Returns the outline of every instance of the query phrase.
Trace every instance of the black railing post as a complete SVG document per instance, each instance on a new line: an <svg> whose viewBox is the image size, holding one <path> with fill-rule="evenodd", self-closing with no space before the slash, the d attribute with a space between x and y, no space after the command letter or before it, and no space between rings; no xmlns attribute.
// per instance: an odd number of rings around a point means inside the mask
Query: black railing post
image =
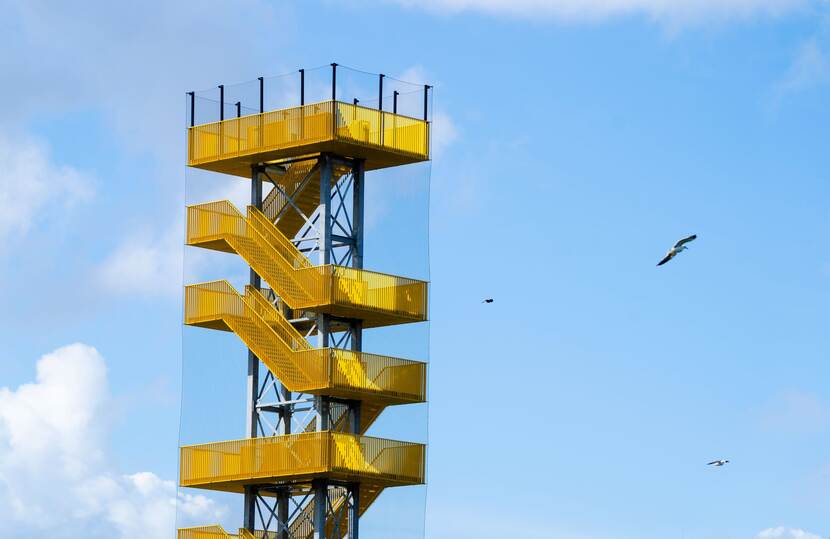
<svg viewBox="0 0 830 539"><path fill-rule="evenodd" d="M262 113L264 112L264 77L258 77L259 85L259 112Z"/></svg>
<svg viewBox="0 0 830 539"><path fill-rule="evenodd" d="M332 101L336 101L336 69L338 65L337 63L333 63L331 64L332 70Z"/></svg>
<svg viewBox="0 0 830 539"><path fill-rule="evenodd" d="M304 69L299 69L300 75L300 106L304 106L305 102L304 95L304 85L305 87L304 80Z"/></svg>
<svg viewBox="0 0 830 539"><path fill-rule="evenodd" d="M224 85L219 85L218 87L220 91L220 121L224 121Z"/></svg>
<svg viewBox="0 0 830 539"><path fill-rule="evenodd" d="M224 85L219 85L220 93L220 122L218 127L219 135L219 143L218 147L220 158L223 154L224 148L224 127L223 123L224 117Z"/></svg>
<svg viewBox="0 0 830 539"><path fill-rule="evenodd" d="M190 97L190 127L194 127L195 123L195 92L186 92Z"/></svg>
<svg viewBox="0 0 830 539"><path fill-rule="evenodd" d="M336 71L337 63L332 63L332 106L332 137L336 137L337 131L337 113L338 113L336 101Z"/></svg>
<svg viewBox="0 0 830 539"><path fill-rule="evenodd" d="M393 90L393 114L397 114L397 100L399 93L396 89L394 92Z"/></svg>
<svg viewBox="0 0 830 539"><path fill-rule="evenodd" d="M384 74L380 74L379 77L379 97L378 110L383 110L383 80L385 76Z"/></svg>
<svg viewBox="0 0 830 539"><path fill-rule="evenodd" d="M424 121L428 121L428 92L431 87L431 86L425 84L424 87Z"/></svg>
<svg viewBox="0 0 830 539"><path fill-rule="evenodd" d="M236 108L237 118L240 118L241 116L241 101L239 101L235 103Z"/></svg>

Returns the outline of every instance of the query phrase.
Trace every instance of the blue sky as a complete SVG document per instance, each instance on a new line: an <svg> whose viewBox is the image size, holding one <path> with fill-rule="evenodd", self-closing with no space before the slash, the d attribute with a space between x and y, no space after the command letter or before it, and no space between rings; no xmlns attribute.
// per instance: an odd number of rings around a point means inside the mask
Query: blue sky
<svg viewBox="0 0 830 539"><path fill-rule="evenodd" d="M4 359L0 364L0 537L29 537L35 531L73 538L81 528L94 537L171 537L173 499L199 520L232 519L235 500L176 491L182 345L181 320L184 92L333 62L436 83L436 149L429 200L430 266L414 267L427 248L416 242L408 257L396 257L379 247L395 234L423 235L426 226L425 173L419 169L414 185L376 186L376 255L367 252L367 267L431 276L429 459L426 535L427 539L504 537L583 539L719 538L812 539L829 534L830 404L826 305L830 288L828 151L830 68L830 6L821 1L497 0L312 2L146 2L131 7L91 2L76 6L0 0L3 84L0 88L0 268ZM654 265L676 239L691 232L700 235L687 252L659 270ZM209 269L216 276L239 276L239 267L225 256ZM729 457L730 467L709 469L706 461ZM427 329L411 329L412 335L425 341ZM200 399L186 387L185 404ZM241 345L227 338L228 354ZM200 256L187 251L188 266Z"/></svg>

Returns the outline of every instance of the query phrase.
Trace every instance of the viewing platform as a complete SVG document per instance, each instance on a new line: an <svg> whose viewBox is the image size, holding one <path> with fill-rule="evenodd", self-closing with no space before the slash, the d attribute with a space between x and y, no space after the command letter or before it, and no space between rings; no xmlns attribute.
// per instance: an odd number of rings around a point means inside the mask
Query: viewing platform
<svg viewBox="0 0 830 539"><path fill-rule="evenodd" d="M385 487L423 484L425 477L425 446L421 444L327 431L264 437L180 447L180 486L239 493L244 492L244 486L304 483L320 478L346 483L355 481Z"/></svg>
<svg viewBox="0 0 830 539"><path fill-rule="evenodd" d="M188 127L188 166L249 178L252 165L275 163L297 156L327 152L352 158L364 159L367 170L398 166L429 160L430 125L428 121L339 101L325 101L317 103L265 112Z"/></svg>

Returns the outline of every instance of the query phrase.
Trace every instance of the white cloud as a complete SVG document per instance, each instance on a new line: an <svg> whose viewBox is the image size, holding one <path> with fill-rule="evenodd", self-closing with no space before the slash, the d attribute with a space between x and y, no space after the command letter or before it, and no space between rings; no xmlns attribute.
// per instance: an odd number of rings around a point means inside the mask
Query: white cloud
<svg viewBox="0 0 830 539"><path fill-rule="evenodd" d="M815 4L815 0L391 0L399 4L425 9L442 14L452 14L468 11L485 13L490 15L505 16L537 20L541 18L571 21L594 21L616 16L643 15L653 19L672 22L687 21L707 22L718 19L744 18L758 15L779 16Z"/></svg>
<svg viewBox="0 0 830 539"><path fill-rule="evenodd" d="M174 529L177 503L186 521L211 522L221 519L226 510L205 497L177 493L174 482L161 479L151 472L122 475L110 468L106 451L110 403L105 360L93 347L78 343L54 350L37 361L36 381L13 389L0 387L0 536L12 538L45 535L59 539L77 537L80 529L85 537L160 539L170 537Z"/></svg>
<svg viewBox="0 0 830 539"><path fill-rule="evenodd" d="M820 539L822 538L818 535L796 528L776 527L774 528L768 528L763 530L757 535L757 539Z"/></svg>
<svg viewBox="0 0 830 539"><path fill-rule="evenodd" d="M144 229L123 240L94 270L98 284L106 291L121 295L134 295L148 297L181 297L183 274L186 282L194 282L209 263L214 262L205 250L192 248L188 251L186 273L183 273L185 233L185 208L182 207L177 218L160 233ZM193 186L193 198L200 201L229 200L243 213L250 200L250 183L232 178L214 174L201 184Z"/></svg>
<svg viewBox="0 0 830 539"><path fill-rule="evenodd" d="M830 422L830 411L825 403L817 395L807 392L795 390L790 390L776 395L767 406L762 416L763 424L768 428L778 431L812 433L822 431Z"/></svg>
<svg viewBox="0 0 830 539"><path fill-rule="evenodd" d="M33 222L46 217L57 208L69 208L90 198L93 193L93 181L90 176L70 166L56 164L52 161L48 147L40 141L24 136L12 136L6 133L0 133L0 240L14 233L24 233L29 229Z"/></svg>
<svg viewBox="0 0 830 539"><path fill-rule="evenodd" d="M34 111L45 112L90 106L105 113L104 118L128 151L148 152L180 170L183 144L185 91L215 84L253 78L260 74L253 71L271 50L254 47L256 27L274 40L273 33L268 31L275 10L268 2L260 0L240 0L232 11L220 0L169 2L158 0L130 3L98 2L81 6L44 0L11 1L4 4L4 18L15 31L0 33L0 49L24 51L4 58L4 74L16 82L0 87L0 98L16 106L0 108L0 120L23 121ZM251 20L258 20L261 25L241 30ZM290 10L285 9L280 16L290 17Z"/></svg>
<svg viewBox="0 0 830 539"><path fill-rule="evenodd" d="M794 92L825 83L830 82L830 55L824 49L819 39L814 37L802 42L783 80L779 84L777 89L781 92Z"/></svg>
<svg viewBox="0 0 830 539"><path fill-rule="evenodd" d="M125 240L98 266L96 273L100 285L106 290L120 294L133 294L145 296L168 295L179 295L181 290L182 270L182 258L184 238L184 227L181 220L177 221L161 234L145 233L135 235Z"/></svg>
<svg viewBox="0 0 830 539"><path fill-rule="evenodd" d="M433 111L432 120L432 152L434 158L439 158L449 146L451 146L459 137L459 131L453 118L444 110L438 108ZM408 68L394 78L405 82L419 85L428 84L435 86L439 85L439 82L429 75L423 67L419 65L415 65Z"/></svg>
<svg viewBox="0 0 830 539"><path fill-rule="evenodd" d="M458 130L454 122L450 116L442 111L439 111L433 114L433 123L432 144L433 158L437 159L441 157L448 148L458 139L459 135Z"/></svg>

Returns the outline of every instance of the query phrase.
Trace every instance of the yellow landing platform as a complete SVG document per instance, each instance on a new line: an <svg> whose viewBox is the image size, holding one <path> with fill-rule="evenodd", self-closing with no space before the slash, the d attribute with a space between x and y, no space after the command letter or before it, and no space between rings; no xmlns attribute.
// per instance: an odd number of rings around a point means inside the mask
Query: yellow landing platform
<svg viewBox="0 0 830 539"><path fill-rule="evenodd" d="M324 431L271 437L255 438L180 447L180 486L240 493L248 486L303 483L318 478L386 487L423 484L425 473L425 445L350 434Z"/></svg>
<svg viewBox="0 0 830 539"><path fill-rule="evenodd" d="M429 160L430 123L422 120L338 101L327 101L313 104L250 115L188 128L188 166L250 178L252 165L272 162L300 155L327 152L347 157L365 159L366 170L389 167Z"/></svg>

